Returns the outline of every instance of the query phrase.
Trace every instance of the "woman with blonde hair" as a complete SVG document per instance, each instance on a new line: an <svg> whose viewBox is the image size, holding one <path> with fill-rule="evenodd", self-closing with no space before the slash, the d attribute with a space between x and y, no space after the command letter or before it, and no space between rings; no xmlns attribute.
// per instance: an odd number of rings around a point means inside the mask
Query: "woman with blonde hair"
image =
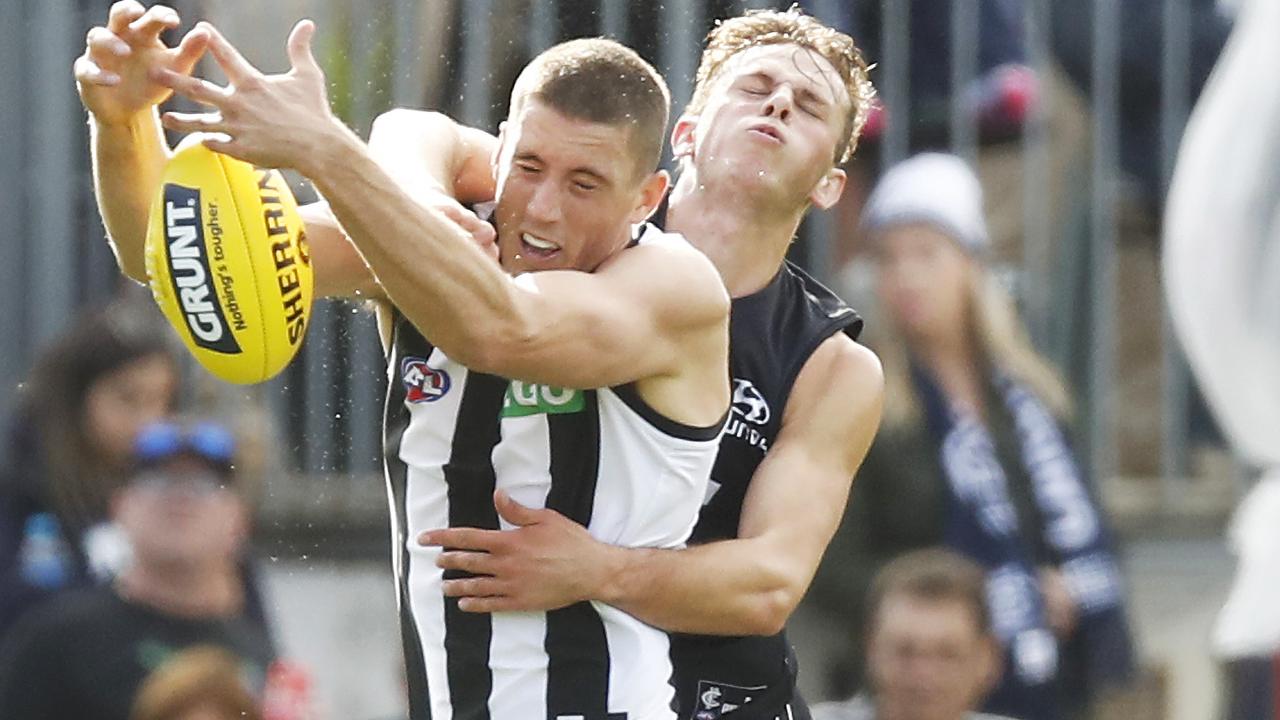
<svg viewBox="0 0 1280 720"><path fill-rule="evenodd" d="M873 253L880 308L872 344L882 358L886 382L886 405L881 430L857 478L846 518L815 581L814 601L844 614L855 638L860 637L861 612L847 613L850 601L858 602L876 569L906 551L937 544L948 545L985 567L995 631L1005 649L1004 679L987 704L990 711L1030 720L1074 714L1076 701L1106 681L1124 680L1132 671L1132 653L1122 607L1122 587L1104 521L1071 447L1065 425L1071 414L1069 397L1056 371L1033 350L1008 295L986 262L989 242L978 179L964 162L953 156L928 152L891 168L869 197L861 222ZM849 656L854 665L862 650L855 641Z"/></svg>

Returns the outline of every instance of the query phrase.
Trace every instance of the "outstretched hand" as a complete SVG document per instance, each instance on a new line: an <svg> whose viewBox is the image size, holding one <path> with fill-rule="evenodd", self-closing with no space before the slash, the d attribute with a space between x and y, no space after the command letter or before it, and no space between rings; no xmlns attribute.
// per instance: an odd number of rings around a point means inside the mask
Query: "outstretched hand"
<svg viewBox="0 0 1280 720"><path fill-rule="evenodd" d="M186 34L176 47L169 48L159 39L162 32L178 27L180 22L177 12L167 6L157 5L148 9L135 0L123 0L111 6L106 26L93 27L87 34L85 51L72 65L82 103L98 122L109 125L123 124L167 99L171 94L171 89L153 79L153 72L163 69L180 76L187 76L205 51L209 40L208 32L199 27Z"/></svg>
<svg viewBox="0 0 1280 720"><path fill-rule="evenodd" d="M616 549L592 538L584 527L553 510L530 508L516 502L500 489L493 497L500 518L517 527L507 531L469 528L450 528L423 532L418 539L420 545L444 547L436 562L442 569L470 573L473 577L444 580L444 595L459 598L459 608L468 612L542 611L561 608L579 601L597 598L611 571L610 562Z"/></svg>
<svg viewBox="0 0 1280 720"><path fill-rule="evenodd" d="M292 68L284 74L267 75L256 69L213 25L202 22L195 29L208 34L208 48L230 83L224 87L202 79L186 76L163 67L154 68L152 78L158 83L214 110L206 113L165 113L162 120L166 128L177 131L215 133L203 141L207 147L263 167L290 167L308 174L306 165L334 134L344 130L331 113L325 87L325 78L311 51L311 42L316 26L311 20L301 20L291 31L287 45Z"/></svg>

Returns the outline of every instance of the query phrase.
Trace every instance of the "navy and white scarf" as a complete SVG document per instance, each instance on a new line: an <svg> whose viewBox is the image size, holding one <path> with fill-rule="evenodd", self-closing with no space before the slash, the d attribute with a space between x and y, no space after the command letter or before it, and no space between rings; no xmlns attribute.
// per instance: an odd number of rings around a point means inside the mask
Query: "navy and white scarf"
<svg viewBox="0 0 1280 720"><path fill-rule="evenodd" d="M1059 646L1048 624L1031 548L1041 544L1050 548L1080 613L1076 635L1081 640L1089 676L1125 680L1132 672L1132 653L1122 608L1123 590L1107 532L1057 420L1037 397L1005 373L995 372L992 382L1014 424L1022 464L1029 478L1043 528L1043 539L1025 538L1010 496L1007 476L1000 463L993 438L979 418L950 406L932 379L917 369L913 375L932 429L940 445L941 467L951 493L946 535L946 544L982 564L987 571L987 594L995 634L1006 649L1006 666L1002 683L993 696L995 708L1029 719L1058 716Z"/></svg>

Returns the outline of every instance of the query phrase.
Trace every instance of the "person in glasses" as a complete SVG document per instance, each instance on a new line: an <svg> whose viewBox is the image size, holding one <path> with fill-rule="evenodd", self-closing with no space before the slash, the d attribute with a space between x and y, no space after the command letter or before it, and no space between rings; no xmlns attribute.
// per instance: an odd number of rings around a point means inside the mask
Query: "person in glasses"
<svg viewBox="0 0 1280 720"><path fill-rule="evenodd" d="M249 687L261 690L276 651L262 627L245 613L246 590L238 562L248 536L250 511L233 465L237 444L229 429L217 424L161 422L142 428L134 445L131 469L124 484L110 497L109 514L128 539L133 557L113 583L65 595L25 615L0 647L0 717L33 720L71 718L126 720L143 679L177 653L196 645L220 646L236 656Z"/></svg>

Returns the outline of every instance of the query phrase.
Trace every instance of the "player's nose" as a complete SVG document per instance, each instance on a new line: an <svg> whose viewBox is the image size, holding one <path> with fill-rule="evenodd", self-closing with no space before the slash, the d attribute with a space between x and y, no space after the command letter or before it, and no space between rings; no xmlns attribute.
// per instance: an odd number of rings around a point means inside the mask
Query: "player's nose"
<svg viewBox="0 0 1280 720"><path fill-rule="evenodd" d="M788 119L794 107L794 96L789 86L782 84L778 84L765 100L762 110L763 114L770 117L775 117L783 121Z"/></svg>
<svg viewBox="0 0 1280 720"><path fill-rule="evenodd" d="M526 214L528 218L540 223L552 223L560 220L561 210L561 202L560 193L551 182L541 182L534 190L526 207Z"/></svg>

